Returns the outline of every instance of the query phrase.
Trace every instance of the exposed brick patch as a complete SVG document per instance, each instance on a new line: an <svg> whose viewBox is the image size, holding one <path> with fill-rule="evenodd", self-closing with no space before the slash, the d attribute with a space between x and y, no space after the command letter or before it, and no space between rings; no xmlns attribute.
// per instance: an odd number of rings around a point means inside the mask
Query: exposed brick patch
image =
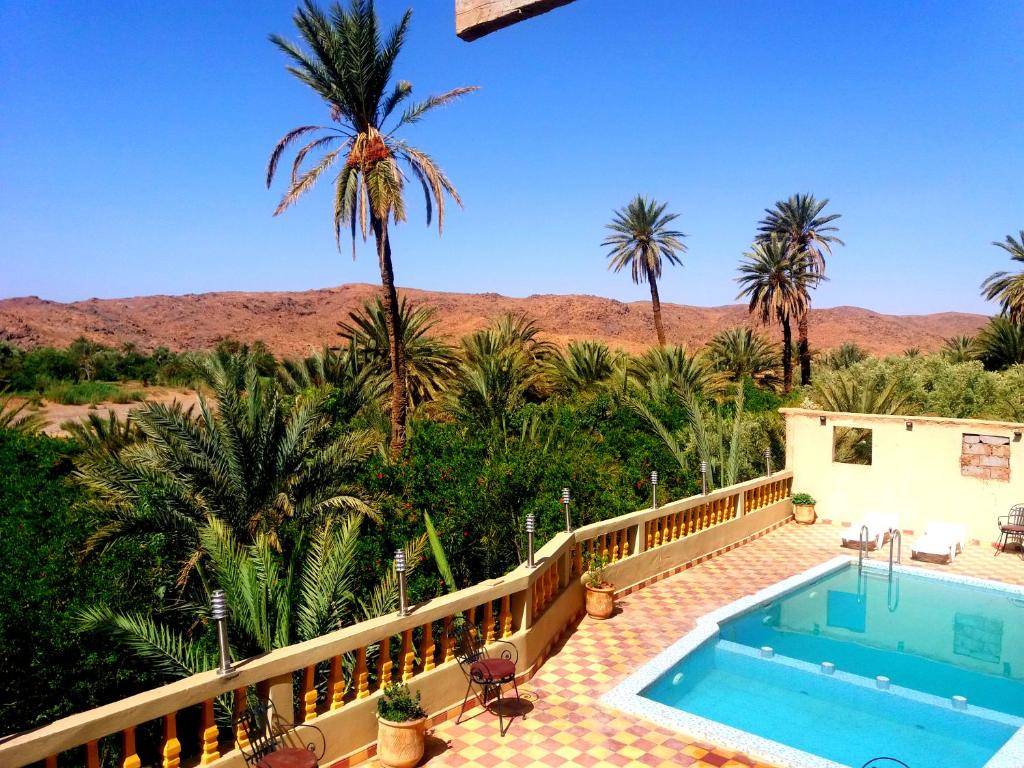
<svg viewBox="0 0 1024 768"><path fill-rule="evenodd" d="M1005 482L1010 481L1010 455L1011 449L1009 437L971 434L963 434L962 451L960 460L961 474L968 477Z"/></svg>

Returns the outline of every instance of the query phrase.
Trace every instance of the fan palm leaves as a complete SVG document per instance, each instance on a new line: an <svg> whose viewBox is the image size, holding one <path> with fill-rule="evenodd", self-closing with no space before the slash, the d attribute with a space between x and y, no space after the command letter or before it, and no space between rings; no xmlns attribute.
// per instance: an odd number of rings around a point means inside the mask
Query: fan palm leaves
<svg viewBox="0 0 1024 768"><path fill-rule="evenodd" d="M844 342L838 347L831 350L820 358L821 365L831 369L846 369L864 360L868 357L868 353L853 342Z"/></svg>
<svg viewBox="0 0 1024 768"><path fill-rule="evenodd" d="M382 402L386 394L388 382L387 369L383 372L368 363L365 355L351 342L342 349L325 348L305 358L283 360L278 370L278 380L286 394L296 395L308 390L320 388L329 388L331 392L332 413L338 421L347 421L367 405Z"/></svg>
<svg viewBox="0 0 1024 768"><path fill-rule="evenodd" d="M592 341L570 342L564 353L555 355L551 362L551 374L555 388L563 393L572 394L593 390L608 381L620 365L621 355L612 352L606 344Z"/></svg>
<svg viewBox="0 0 1024 768"><path fill-rule="evenodd" d="M347 10L337 1L326 12L309 0L296 10L293 20L305 47L273 34L270 39L289 60L288 71L317 94L325 103L331 123L324 125L306 124L287 132L271 153L265 178L270 188L284 152L298 141L306 142L295 155L285 193L274 213L278 216L311 189L325 172L333 173L333 227L339 248L342 228L350 229L354 255L357 229L364 240L373 232L380 267L387 326L391 340L391 452L395 457L404 449L407 403L405 388L404 352L399 325L399 308L388 227L406 220L405 187L408 172L422 188L428 226L436 213L439 235L443 229L446 197L462 205L456 189L435 161L426 153L398 137L397 132L422 120L430 111L451 103L476 88L462 87L413 103L411 82L393 79L393 69L406 39L412 12L408 11L386 35L382 34L372 0L352 0Z"/></svg>
<svg viewBox="0 0 1024 768"><path fill-rule="evenodd" d="M26 412L31 401L25 400L15 405L13 396L0 390L0 428L30 435L40 432L45 425L45 418L39 413Z"/></svg>
<svg viewBox="0 0 1024 768"><path fill-rule="evenodd" d="M1013 322L1006 317L999 316L993 318L977 336L978 357L988 370L1001 370L1019 364L1024 364L1024 326Z"/></svg>
<svg viewBox="0 0 1024 768"><path fill-rule="evenodd" d="M683 243L684 233L670 228L671 223L678 218L678 214L664 212L668 204L638 195L623 208L614 212L613 221L605 226L611 231L601 245L608 248L609 268L616 272L629 267L634 284L649 283L654 319L659 346L665 346L666 338L662 320L660 300L657 284L662 275L663 261L676 265L682 264L680 256L687 249Z"/></svg>
<svg viewBox="0 0 1024 768"><path fill-rule="evenodd" d="M362 493L339 480L376 448L375 437L362 431L336 434L323 411L326 391L314 389L286 402L273 381L259 377L251 361L241 366L211 358L202 365L214 394L213 405L200 395L198 410L149 402L134 412L134 420L144 439L112 452L88 452L77 465L76 477L92 494L96 528L89 545L95 547L119 538L157 533L171 536L186 559L181 576L185 580L204 553L198 533L211 515L251 542L263 534L273 546L279 546L279 531L285 520L314 521L338 510L372 513Z"/></svg>
<svg viewBox="0 0 1024 768"><path fill-rule="evenodd" d="M776 347L761 335L755 333L749 328L737 327L720 332L710 341L707 350L708 357L716 368L727 373L732 381L739 381L748 377L761 386L773 387L779 384L780 355Z"/></svg>
<svg viewBox="0 0 1024 768"><path fill-rule="evenodd" d="M1001 312L1008 317L1010 321L1019 325L1024 324L1024 269L1015 273L1003 271L992 273L982 284L982 294L986 299L998 301L1001 307ZM1008 234L1003 242L994 241L993 244L1007 252L1013 261L1024 263L1024 230L1021 230L1017 239Z"/></svg>
<svg viewBox="0 0 1024 768"><path fill-rule="evenodd" d="M208 556L207 575L199 584L198 602L167 605L162 620L145 613L119 613L99 604L82 611L79 617L83 629L105 631L155 670L170 677L186 677L216 666L215 644L203 641L213 589L223 589L229 609L233 658L242 658L313 638L364 619L378 617L395 610L398 598L397 577L392 563L374 590L363 599L357 594L359 566L355 556L363 514L354 512L324 522L312 532L299 537L290 549L280 552L266 534L259 534L248 544L243 543L226 523L212 516L199 527L199 539ZM421 563L426 539L422 537L405 546L407 569L413 569Z"/></svg>
<svg viewBox="0 0 1024 768"><path fill-rule="evenodd" d="M801 384L805 386L811 381L811 355L809 345L809 312L811 303L809 291L817 286L818 281L825 279L826 262L825 254L831 255L833 245L844 245L837 235L838 229L833 222L841 218L841 214L823 214L829 202L828 198L817 200L812 194L796 194L785 200L777 201L773 208L765 209L765 216L759 223L757 240L768 243L773 235L788 239L798 251L803 252L807 258L798 262L798 266L817 276L818 280L804 279L801 284L807 294L806 305L801 313L797 316L799 357L801 373Z"/></svg>
<svg viewBox="0 0 1024 768"><path fill-rule="evenodd" d="M887 380L883 378L863 375L856 375L848 371L837 371L821 377L815 384L811 393L811 398L816 405L827 411L851 413L892 414L903 413L912 408L912 395L905 390L902 382L895 378Z"/></svg>
<svg viewBox="0 0 1024 768"><path fill-rule="evenodd" d="M443 340L430 334L436 325L436 311L433 307L411 305L402 296L397 317L397 326L405 354L405 388L411 403L415 406L438 397L450 383L458 362L455 350ZM348 341L366 361L368 366L381 377L386 376L390 365L390 334L387 323L387 309L379 297L365 303L359 310L350 313L348 322L339 322L339 334Z"/></svg>
<svg viewBox="0 0 1024 768"><path fill-rule="evenodd" d="M809 264L812 257L808 252L795 248L788 239L774 234L767 241L754 243L750 252L745 253L738 269L740 275L736 281L742 286L737 298L748 298L748 312L757 316L762 323L779 322L783 330L782 353L784 390L788 392L792 387L792 321L807 311L808 289L818 279Z"/></svg>
<svg viewBox="0 0 1024 768"><path fill-rule="evenodd" d="M629 397L626 402L650 427L659 437L684 471L693 470L692 454L707 464L709 488L730 486L739 480L741 453L741 434L744 421L744 389L741 381L735 388L735 400L731 416L723 405L705 403L692 391L681 398L685 415L685 428L672 431L641 398Z"/></svg>
<svg viewBox="0 0 1024 768"><path fill-rule="evenodd" d="M977 349L976 340L972 337L964 335L956 335L945 340L941 353L946 360L953 363L964 363L977 359Z"/></svg>
<svg viewBox="0 0 1024 768"><path fill-rule="evenodd" d="M627 374L635 385L644 389L650 398L663 401L671 393L683 398L693 395L702 398L713 398L721 394L727 382L727 377L714 369L710 361L701 355L691 355L683 346L652 347L641 356L630 361Z"/></svg>

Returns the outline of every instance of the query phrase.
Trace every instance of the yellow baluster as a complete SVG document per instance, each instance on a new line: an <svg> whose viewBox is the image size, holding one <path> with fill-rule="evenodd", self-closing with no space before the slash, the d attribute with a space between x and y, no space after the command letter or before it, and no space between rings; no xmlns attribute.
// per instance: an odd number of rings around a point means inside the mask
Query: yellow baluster
<svg viewBox="0 0 1024 768"><path fill-rule="evenodd" d="M377 678L378 688L382 689L393 681L393 669L394 665L390 653L390 636L382 639L379 644L378 653Z"/></svg>
<svg viewBox="0 0 1024 768"><path fill-rule="evenodd" d="M122 730L122 758L121 768L141 768L141 760L137 752L134 726ZM56 762L52 768L56 768Z"/></svg>
<svg viewBox="0 0 1024 768"><path fill-rule="evenodd" d="M443 648L443 662L449 662L454 659L454 642L451 633L452 617L446 617L444 620L444 634L442 642Z"/></svg>
<svg viewBox="0 0 1024 768"><path fill-rule="evenodd" d="M501 604L499 616L501 627L501 636L503 639L512 636L512 617L510 607L510 595L507 594L501 597ZM579 553L579 548L576 552Z"/></svg>
<svg viewBox="0 0 1024 768"><path fill-rule="evenodd" d="M356 698L361 699L369 696L369 677L366 648L362 647L357 650L356 663L353 675L354 683L356 690Z"/></svg>
<svg viewBox="0 0 1024 768"><path fill-rule="evenodd" d="M645 524L645 541L646 539L645 548L648 549L652 549L654 542L652 521L648 520Z"/></svg>
<svg viewBox="0 0 1024 768"><path fill-rule="evenodd" d="M219 745L219 731L214 718L214 699L209 699L203 703L202 728L201 738L202 744L202 753L200 759L200 765L207 765L220 758Z"/></svg>
<svg viewBox="0 0 1024 768"><path fill-rule="evenodd" d="M180 743L176 736L176 713L172 713L164 716L164 742L162 752L162 764L163 768L179 768L181 747Z"/></svg>
<svg viewBox="0 0 1024 768"><path fill-rule="evenodd" d="M679 538L680 532L678 514L672 514L672 539L675 540Z"/></svg>
<svg viewBox="0 0 1024 768"><path fill-rule="evenodd" d="M244 724L238 719L241 714L247 707L247 692L245 687L234 690L233 699L233 716L236 722L235 739L235 746L239 749L248 749L250 745L248 734ZM134 743L134 733L132 737Z"/></svg>
<svg viewBox="0 0 1024 768"><path fill-rule="evenodd" d="M489 600L484 606L484 614L483 621L485 626L484 637L486 643L492 643L495 639L495 627L493 611L493 602Z"/></svg>
<svg viewBox="0 0 1024 768"><path fill-rule="evenodd" d="M478 633L478 628L476 624L477 609L475 606L467 609L466 613L469 631L470 635L475 638Z"/></svg>
<svg viewBox="0 0 1024 768"><path fill-rule="evenodd" d="M95 741L89 741L86 745L86 764L87 768L99 768L99 763L98 742L94 740Z"/></svg>
<svg viewBox="0 0 1024 768"><path fill-rule="evenodd" d="M317 691L315 685L315 665L310 665L305 668L304 672L303 695L303 704L302 722L306 722L317 719Z"/></svg>
<svg viewBox="0 0 1024 768"><path fill-rule="evenodd" d="M328 707L332 710L339 709L344 706L345 683L343 669L343 662L341 654L331 658L328 686L330 703Z"/></svg>
<svg viewBox="0 0 1024 768"><path fill-rule="evenodd" d="M654 540L654 546L660 546L662 543L662 518L658 518L653 521L655 527Z"/></svg>
<svg viewBox="0 0 1024 768"><path fill-rule="evenodd" d="M578 542L574 548L574 561L575 569L574 573L577 575L582 575L583 571L582 554L582 550L583 544Z"/></svg>
<svg viewBox="0 0 1024 768"><path fill-rule="evenodd" d="M420 655L422 662L422 668L424 672L434 669L435 665L435 645L432 628L432 623L428 623L422 626L422 636L420 646Z"/></svg>
<svg viewBox="0 0 1024 768"><path fill-rule="evenodd" d="M405 682L412 678L414 674L415 654L412 635L414 631L410 628L402 631L402 637L400 654L401 670L401 681Z"/></svg>

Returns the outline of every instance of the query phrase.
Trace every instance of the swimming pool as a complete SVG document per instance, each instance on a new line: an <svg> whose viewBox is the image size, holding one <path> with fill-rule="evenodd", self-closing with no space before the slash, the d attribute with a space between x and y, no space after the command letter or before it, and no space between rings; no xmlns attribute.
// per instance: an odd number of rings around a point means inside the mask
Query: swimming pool
<svg viewBox="0 0 1024 768"><path fill-rule="evenodd" d="M745 751L781 766L859 767L875 756L896 757L912 768L1004 768L1024 766L1024 589L898 567L890 581L887 568L866 562L863 570L843 556L701 618L696 629L603 697L605 703L732 749Z"/></svg>

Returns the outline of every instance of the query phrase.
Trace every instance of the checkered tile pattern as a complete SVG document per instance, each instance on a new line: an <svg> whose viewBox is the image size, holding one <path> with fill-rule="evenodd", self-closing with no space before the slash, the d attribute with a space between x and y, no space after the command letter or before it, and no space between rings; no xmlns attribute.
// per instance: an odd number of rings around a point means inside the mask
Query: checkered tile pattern
<svg viewBox="0 0 1024 768"><path fill-rule="evenodd" d="M601 695L696 625L696 617L844 552L839 547L839 527L826 524L803 526L791 523L757 539L620 598L618 614L603 622L585 618L550 655L533 678L520 686L521 702L507 704L505 712L517 715L504 739L499 736L495 708L470 710L460 725L451 720L435 726L428 740L427 755L422 764L434 768L456 766L492 768L496 766L624 766L770 768L748 756L699 742L596 704ZM972 545L950 566L912 562L909 539L903 546L903 564L1024 585L1024 562L1012 551L995 556L992 546ZM871 554L873 559L887 559L888 549Z"/></svg>

